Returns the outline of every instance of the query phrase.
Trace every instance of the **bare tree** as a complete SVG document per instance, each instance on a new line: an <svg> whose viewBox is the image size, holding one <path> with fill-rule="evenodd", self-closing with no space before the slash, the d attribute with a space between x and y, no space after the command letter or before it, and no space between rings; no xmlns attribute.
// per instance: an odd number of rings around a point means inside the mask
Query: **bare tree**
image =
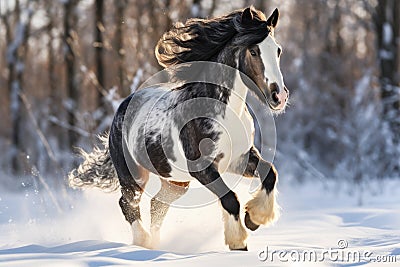
<svg viewBox="0 0 400 267"><path fill-rule="evenodd" d="M70 127L69 134L68 134L70 146L76 146L78 141L78 137L77 133L73 130L77 125L76 110L80 104L78 103L79 95L76 79L75 53L74 50L74 30L75 24L77 20L76 11L76 7L79 0L68 0L70 1L65 1L63 6L64 10L64 21L63 25L64 29L64 34L63 38L65 49L64 55L65 65L65 75L67 92L68 102L67 110L68 114L68 123Z"/></svg>
<svg viewBox="0 0 400 267"><path fill-rule="evenodd" d="M14 173L19 173L22 169L21 160L18 153L24 152L21 136L23 131L22 126L23 113L21 95L24 87L23 82L24 65L27 52L30 27L32 15L32 7L27 5L32 4L29 0L22 8L20 1L15 0L14 15L16 25L12 34L10 27L10 16L6 16L3 18L3 22L6 26L7 52L7 65L9 71L8 80L8 88L10 99L10 109L12 128L11 138L13 149L12 155L11 157L12 169Z"/></svg>
<svg viewBox="0 0 400 267"><path fill-rule="evenodd" d="M61 105L62 107L61 94L60 89L57 82L56 67L57 63L56 58L56 52L54 46L54 42L56 38L54 31L56 27L55 22L54 15L56 8L53 1L49 0L46 0L45 5L47 13L47 18L48 22L46 26L46 33L48 37L48 41L46 45L47 51L47 58L49 92L49 100L51 104L49 107L49 117L53 120L57 118L57 121L60 121L60 117L62 113ZM49 134L57 140L57 144L61 146L64 150L66 148L65 142L62 142L64 136L57 131L58 127L53 123L49 125L48 130Z"/></svg>
<svg viewBox="0 0 400 267"><path fill-rule="evenodd" d="M394 0L379 0L376 8L375 19L374 19L377 38L377 51L379 60L380 72L381 96L383 104L384 119L389 123L391 130L394 135L394 140L395 145L400 145L400 98L399 53L400 27L400 1Z"/></svg>
<svg viewBox="0 0 400 267"><path fill-rule="evenodd" d="M104 45L103 41L104 23L104 0L95 0L95 16L94 21L95 23L94 27L95 33L94 39L95 57L94 66L98 84L98 106L101 108L103 105L103 96L102 91L104 88L104 68L103 57Z"/></svg>
<svg viewBox="0 0 400 267"><path fill-rule="evenodd" d="M127 0L115 0L115 23L116 27L115 38L115 44L114 46L118 56L118 86L120 90L124 96L128 95L130 92L129 88L127 88L126 83L126 73L124 65L125 56L125 52L123 40L124 33L123 28L125 21L125 15L124 11L127 4Z"/></svg>

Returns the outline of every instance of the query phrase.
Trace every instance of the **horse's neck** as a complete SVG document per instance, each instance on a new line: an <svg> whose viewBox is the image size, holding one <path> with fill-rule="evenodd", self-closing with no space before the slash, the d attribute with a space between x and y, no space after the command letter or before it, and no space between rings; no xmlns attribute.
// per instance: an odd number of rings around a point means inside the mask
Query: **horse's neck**
<svg viewBox="0 0 400 267"><path fill-rule="evenodd" d="M231 109L240 117L244 111L246 106L245 102L248 91L248 89L243 82L241 78L238 70L235 73L235 78L231 92L229 97L228 106ZM218 57L218 62L227 65L233 68L238 69L239 64L238 54L240 50L236 49L232 49L232 48L228 46L222 50Z"/></svg>
<svg viewBox="0 0 400 267"><path fill-rule="evenodd" d="M232 91L231 92L228 103L228 107L232 109L238 116L241 116L243 112L245 109L246 104L245 102L248 91L248 89L245 85L240 77L238 70L235 76L235 80Z"/></svg>
<svg viewBox="0 0 400 267"><path fill-rule="evenodd" d="M228 106L240 117L244 111L246 106L246 103L245 103L248 91L247 87L243 82L241 78L240 73L238 69L239 63L239 61L237 56L235 56L236 59L234 68L237 69L235 73L235 79L233 84L233 88L230 96Z"/></svg>

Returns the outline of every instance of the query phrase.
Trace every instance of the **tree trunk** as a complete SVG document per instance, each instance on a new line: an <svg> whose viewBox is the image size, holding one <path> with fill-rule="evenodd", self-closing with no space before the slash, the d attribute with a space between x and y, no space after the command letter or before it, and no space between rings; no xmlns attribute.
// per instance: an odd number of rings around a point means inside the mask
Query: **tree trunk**
<svg viewBox="0 0 400 267"><path fill-rule="evenodd" d="M12 129L10 135L11 133L11 142L12 146L11 159L11 168L13 173L18 173L18 150L20 150L19 144L19 140L17 132L15 131L19 122L18 110L20 106L20 102L19 98L15 99L15 95L13 91L13 81L15 76L14 73L14 67L15 63L8 53L10 48L12 44L12 37L10 25L10 16L4 15L2 18L3 24L5 25L6 35L7 60L8 75L7 80L8 96L10 100L10 117L11 125ZM8 11L8 7L6 7L6 13L10 13ZM16 4L18 7L19 3L17 0Z"/></svg>
<svg viewBox="0 0 400 267"><path fill-rule="evenodd" d="M400 37L400 1L396 0L379 0L376 8L375 25L377 36L378 53L380 72L381 96L383 104L383 112L384 120L387 121L394 136L394 144L399 146L400 142L400 114L399 73L399 57L398 52L399 46L397 43Z"/></svg>
<svg viewBox="0 0 400 267"><path fill-rule="evenodd" d="M16 0L14 9L16 25L13 35L11 37L10 23L6 17L3 20L6 26L7 52L7 63L9 71L8 82L8 88L9 94L11 111L10 109L12 128L11 136L12 150L11 160L12 172L15 174L20 174L23 170L23 164L20 156L24 151L21 135L23 131L22 126L23 113L22 106L21 94L23 90L23 77L25 57L27 53L30 25L31 19L33 14L30 6L26 6L23 12L25 12L24 16L21 16L21 10L20 1Z"/></svg>
<svg viewBox="0 0 400 267"><path fill-rule="evenodd" d="M69 103L67 107L67 120L69 125L71 129L68 134L68 139L69 146L77 146L78 138L77 133L73 130L77 125L77 120L75 112L79 106L78 101L79 96L76 81L75 54L73 46L74 44L74 39L73 34L75 23L77 20L75 9L78 2L77 0L70 0L64 2L64 34L63 38L65 49L64 55L65 65L65 76L66 82L67 96Z"/></svg>
<svg viewBox="0 0 400 267"><path fill-rule="evenodd" d="M123 41L123 26L125 22L124 14L124 10L126 7L126 0L115 0L115 10L116 8L115 19L116 28L115 37L115 47L118 57L118 73L117 71L118 79L118 86L120 91L124 97L130 94L130 91L125 81L126 72L124 67L125 53Z"/></svg>
<svg viewBox="0 0 400 267"><path fill-rule="evenodd" d="M104 105L103 100L103 96L102 92L104 88L104 77L103 54L104 46L103 39L104 23L103 19L104 15L104 0L96 0L95 3L95 35L94 39L95 55L95 74L97 78L98 84L98 107L103 109Z"/></svg>
<svg viewBox="0 0 400 267"><path fill-rule="evenodd" d="M59 78L57 72L58 65L54 41L57 37L53 32L53 30L58 28L56 23L57 19L53 17L57 9L52 0L46 0L46 8L47 12L48 22L46 29L49 40L47 44L48 70L49 98L49 114L48 114L50 123L47 130L50 135L55 139L58 147L64 150L70 148L68 142L63 141L69 138L65 131L60 131L60 127L53 121L62 121L65 119L62 107L62 91L58 83Z"/></svg>

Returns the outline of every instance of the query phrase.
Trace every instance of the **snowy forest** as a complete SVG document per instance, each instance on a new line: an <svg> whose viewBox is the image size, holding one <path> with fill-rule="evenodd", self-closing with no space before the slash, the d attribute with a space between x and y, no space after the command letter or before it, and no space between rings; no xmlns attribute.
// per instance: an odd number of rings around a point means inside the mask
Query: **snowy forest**
<svg viewBox="0 0 400 267"><path fill-rule="evenodd" d="M108 130L118 104L150 76L162 69L154 56L154 48L159 38L173 23L193 17L214 17L252 4L269 15L276 7L280 9L280 20L275 35L283 50L281 69L290 92L290 104L285 113L275 118L278 138L275 162L283 177L290 176L299 181L316 178L324 180L345 181L362 185L371 180L400 179L400 0L258 0L254 1L204 0L57 0L0 0L0 115L1 119L0 136L0 186L9 190L18 190L24 187L66 187L66 174L80 162L76 155L76 147L90 149L99 142L95 136Z"/></svg>

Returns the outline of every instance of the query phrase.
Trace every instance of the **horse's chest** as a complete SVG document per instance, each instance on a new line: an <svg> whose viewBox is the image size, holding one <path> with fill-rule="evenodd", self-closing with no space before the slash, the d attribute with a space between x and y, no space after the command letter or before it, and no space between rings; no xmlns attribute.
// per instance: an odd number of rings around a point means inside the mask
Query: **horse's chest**
<svg viewBox="0 0 400 267"><path fill-rule="evenodd" d="M218 164L220 173L225 172L229 165L239 157L249 151L253 143L254 136L254 127L253 120L251 116L247 110L245 110L239 115L232 111L228 109L224 117L218 118L218 122L217 127L221 133L217 142L216 147L218 154L223 153L223 157Z"/></svg>
<svg viewBox="0 0 400 267"><path fill-rule="evenodd" d="M214 151L210 153L218 160L218 169L221 174L227 171L229 165L242 155L249 151L253 143L254 126L252 118L248 111L246 110L239 115L231 111L226 111L225 116L219 116L213 121L215 122L213 131L218 132L218 137L214 145ZM174 180L192 180L193 178L188 172L187 159L185 155L184 149L180 140L178 128L172 127L171 134L171 140L174 140L173 153L175 157L174 160L169 159L169 165L171 166L171 170L170 174ZM199 145L201 151L201 145L201 141Z"/></svg>

